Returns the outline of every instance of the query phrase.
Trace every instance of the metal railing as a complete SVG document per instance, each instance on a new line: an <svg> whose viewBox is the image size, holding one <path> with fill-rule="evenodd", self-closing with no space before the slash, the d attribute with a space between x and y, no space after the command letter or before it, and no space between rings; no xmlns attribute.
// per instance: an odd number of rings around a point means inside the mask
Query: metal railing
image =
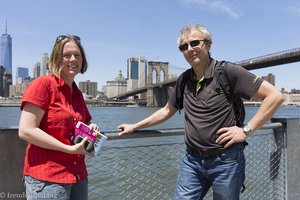
<svg viewBox="0 0 300 200"><path fill-rule="evenodd" d="M104 147L100 157L87 157L86 161L89 174L89 199L93 200L118 199L172 199L175 188L177 176L181 159L185 151L185 147L183 139L183 130L147 130L138 133L120 137L115 133L109 133L109 139ZM300 129L299 118L287 117L278 117L271 120L273 122L257 132L247 139L249 145L245 147L246 165L246 179L245 184L246 188L240 199L262 200L266 199L277 200L291 200L300 199L300 144ZM27 144L26 142L18 138L17 128L0 128L0 157L5 161L0 163L0 195L16 194L20 195L25 194L25 189L22 180L22 174L25 151ZM212 199L212 191L210 191L204 199Z"/></svg>
<svg viewBox="0 0 300 200"><path fill-rule="evenodd" d="M185 145L183 140L183 136L177 134L183 133L183 130L174 130L167 134L168 131L156 131L157 133L149 131L142 131L136 134L128 136L124 139L111 135L112 140L108 141L104 148L100 159L94 158L87 159L89 175L89 199L172 199L176 184L177 176L181 159L185 151ZM268 199L286 199L287 193L286 185L287 171L285 144L286 144L286 132L281 133L280 140L276 139L272 129L281 128L282 123L274 123L266 126L247 140L249 144L245 149L246 165L246 179L245 183L246 189L241 195L241 199L261 200ZM212 199L212 190L207 195L205 199ZM162 137L153 137L153 135L158 136ZM150 137L146 137L149 133Z"/></svg>

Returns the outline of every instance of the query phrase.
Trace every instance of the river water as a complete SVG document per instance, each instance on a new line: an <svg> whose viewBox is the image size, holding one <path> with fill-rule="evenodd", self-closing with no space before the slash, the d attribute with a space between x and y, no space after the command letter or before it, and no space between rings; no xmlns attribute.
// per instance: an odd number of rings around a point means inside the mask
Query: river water
<svg viewBox="0 0 300 200"><path fill-rule="evenodd" d="M124 123L133 123L142 119L150 115L159 109L158 107L89 107L89 110L93 118L93 122L99 125L102 131L107 132L111 132L116 131L118 125ZM11 127L17 127L19 122L20 113L20 109L17 107L0 107L0 127L4 128ZM184 113L179 114L178 112L169 119L163 123L152 127L149 129L159 129L180 128L184 128ZM275 114L275 116L300 117L300 107L290 106L282 106ZM246 116L245 123L253 116L253 114L257 111L258 107L246 107Z"/></svg>

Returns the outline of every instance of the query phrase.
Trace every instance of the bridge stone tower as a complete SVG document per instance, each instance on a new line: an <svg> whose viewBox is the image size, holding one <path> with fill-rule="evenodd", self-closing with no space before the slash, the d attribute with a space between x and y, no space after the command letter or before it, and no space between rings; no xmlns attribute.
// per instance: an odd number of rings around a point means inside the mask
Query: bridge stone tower
<svg viewBox="0 0 300 200"><path fill-rule="evenodd" d="M169 96L168 93L168 88L166 87L153 87L158 85L163 81L167 81L169 76L168 71L169 63L167 62L161 62L149 61L148 64L147 86L147 106L164 106L164 105L167 101ZM155 80L156 82L153 81L154 75L155 75ZM163 78L163 80L160 79Z"/></svg>

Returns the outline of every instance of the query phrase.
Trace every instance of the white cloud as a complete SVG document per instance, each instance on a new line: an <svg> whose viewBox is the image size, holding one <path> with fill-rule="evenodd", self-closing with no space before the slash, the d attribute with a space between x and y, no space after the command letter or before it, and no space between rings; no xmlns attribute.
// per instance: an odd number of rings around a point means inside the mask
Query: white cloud
<svg viewBox="0 0 300 200"><path fill-rule="evenodd" d="M233 18L238 18L239 16L239 15L231 6L226 3L226 1L214 0L183 0L181 1L187 4L196 4L204 6L208 6L208 8L209 8L216 11L220 11L232 17Z"/></svg>
<svg viewBox="0 0 300 200"><path fill-rule="evenodd" d="M300 3L297 3L299 4L289 6L289 8L288 9L294 13L295 13L300 16Z"/></svg>

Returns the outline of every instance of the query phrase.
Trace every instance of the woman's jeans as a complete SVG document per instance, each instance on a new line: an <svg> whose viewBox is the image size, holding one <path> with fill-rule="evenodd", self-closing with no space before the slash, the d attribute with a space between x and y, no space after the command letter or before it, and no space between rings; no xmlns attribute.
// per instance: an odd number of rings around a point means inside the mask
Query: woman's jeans
<svg viewBox="0 0 300 200"><path fill-rule="evenodd" d="M203 199L210 187L212 187L214 200L239 200L240 196L241 188L245 179L245 169L244 144L238 144L222 153L210 156L201 155L193 152L188 148L183 158L177 182L176 189L174 196L174 200L182 200Z"/></svg>
<svg viewBox="0 0 300 200"><path fill-rule="evenodd" d="M25 184L26 188L26 196L28 200L39 200L37 199L50 200L56 199L65 200L87 200L88 198L88 183L87 179L81 181L74 184L64 184L54 183L38 180L30 176L25 176L24 179Z"/></svg>

